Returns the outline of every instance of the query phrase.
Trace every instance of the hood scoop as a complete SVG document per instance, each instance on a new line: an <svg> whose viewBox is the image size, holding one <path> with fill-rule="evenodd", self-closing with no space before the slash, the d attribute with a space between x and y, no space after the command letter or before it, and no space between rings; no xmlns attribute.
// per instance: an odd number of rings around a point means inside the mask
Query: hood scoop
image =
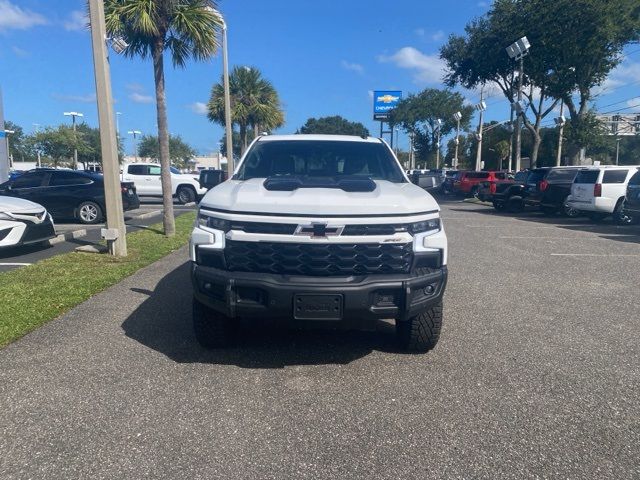
<svg viewBox="0 0 640 480"><path fill-rule="evenodd" d="M373 192L376 188L376 183L369 177L352 176L330 177L321 177L299 176L285 175L287 176L275 176L269 177L264 181L263 185L266 190L273 191L293 191L302 188L328 188L339 189L348 192Z"/></svg>

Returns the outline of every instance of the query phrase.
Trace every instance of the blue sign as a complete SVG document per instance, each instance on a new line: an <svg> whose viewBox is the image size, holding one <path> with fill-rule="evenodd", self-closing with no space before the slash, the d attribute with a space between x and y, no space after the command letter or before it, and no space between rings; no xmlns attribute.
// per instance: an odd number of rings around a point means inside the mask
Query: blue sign
<svg viewBox="0 0 640 480"><path fill-rule="evenodd" d="M374 91L374 120L387 120L392 110L396 108L402 97L402 91L391 91L385 90L383 91Z"/></svg>
<svg viewBox="0 0 640 480"><path fill-rule="evenodd" d="M4 138L6 135L7 134L3 131L5 130L0 130L0 138Z"/></svg>

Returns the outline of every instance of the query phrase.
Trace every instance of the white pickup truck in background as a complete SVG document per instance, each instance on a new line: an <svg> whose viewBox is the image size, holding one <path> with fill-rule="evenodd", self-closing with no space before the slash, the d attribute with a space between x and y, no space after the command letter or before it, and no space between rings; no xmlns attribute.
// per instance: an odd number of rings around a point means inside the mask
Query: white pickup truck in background
<svg viewBox="0 0 640 480"><path fill-rule="evenodd" d="M162 189L160 173L160 165L152 163L126 163L122 165L121 181L134 182L139 197L162 197ZM171 174L172 194L180 203L184 204L197 201L202 196L206 193L206 189L200 187L198 176L180 173L175 167L171 167Z"/></svg>

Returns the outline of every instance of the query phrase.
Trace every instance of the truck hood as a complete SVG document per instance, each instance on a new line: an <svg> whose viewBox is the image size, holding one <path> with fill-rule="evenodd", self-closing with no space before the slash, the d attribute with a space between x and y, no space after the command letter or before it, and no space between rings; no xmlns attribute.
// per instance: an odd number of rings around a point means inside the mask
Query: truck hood
<svg viewBox="0 0 640 480"><path fill-rule="evenodd" d="M20 198L5 196L0 196L0 212L17 213L38 213L44 211L44 207L39 204L26 200Z"/></svg>
<svg viewBox="0 0 640 480"><path fill-rule="evenodd" d="M257 178L244 181L230 180L222 183L209 191L199 204L206 208L218 209L226 211L277 215L287 214L323 216L358 215L401 215L435 211L439 211L439 206L430 194L421 188L411 183L394 183L387 181L377 180L375 190L368 192L348 192L335 188L301 188L291 191L270 191L264 188L264 178Z"/></svg>

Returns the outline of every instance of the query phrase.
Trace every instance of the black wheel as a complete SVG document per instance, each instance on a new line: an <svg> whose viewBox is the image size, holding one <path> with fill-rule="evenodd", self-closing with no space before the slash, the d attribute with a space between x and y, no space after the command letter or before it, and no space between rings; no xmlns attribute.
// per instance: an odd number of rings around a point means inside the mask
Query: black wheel
<svg viewBox="0 0 640 480"><path fill-rule="evenodd" d="M506 207L509 212L516 213L522 212L525 208L524 201L521 197L512 197L508 199L507 207Z"/></svg>
<svg viewBox="0 0 640 480"><path fill-rule="evenodd" d="M81 223L86 224L95 224L100 222L103 217L103 213L101 207L97 203L90 201L85 201L80 204L77 209L76 213L76 217Z"/></svg>
<svg viewBox="0 0 640 480"><path fill-rule="evenodd" d="M434 348L438 342L441 330L443 318L443 311L442 302L425 311L405 321L396 321L396 333L399 345L403 350L419 352L427 352Z"/></svg>
<svg viewBox="0 0 640 480"><path fill-rule="evenodd" d="M493 202L493 206L495 210L500 211L506 210L505 209L505 205L506 204L494 201Z"/></svg>
<svg viewBox="0 0 640 480"><path fill-rule="evenodd" d="M228 346L232 343L232 335L231 320L227 317L205 306L194 298L193 301L192 313L194 332L197 340L200 345L207 349L222 348Z"/></svg>
<svg viewBox="0 0 640 480"><path fill-rule="evenodd" d="M613 213L613 219L615 224L620 225L628 225L633 223L633 218L625 213L624 208L624 199L619 200Z"/></svg>
<svg viewBox="0 0 640 480"><path fill-rule="evenodd" d="M563 215L570 218L575 218L581 215L581 211L572 207L568 205L566 197L563 202L563 205L561 210Z"/></svg>
<svg viewBox="0 0 640 480"><path fill-rule="evenodd" d="M176 195L178 200L181 204L185 204L195 202L196 198L196 194L195 190L191 187L186 186L182 186L177 189Z"/></svg>
<svg viewBox="0 0 640 480"><path fill-rule="evenodd" d="M470 192L471 197L478 199L479 199L479 188L477 187L473 187Z"/></svg>

